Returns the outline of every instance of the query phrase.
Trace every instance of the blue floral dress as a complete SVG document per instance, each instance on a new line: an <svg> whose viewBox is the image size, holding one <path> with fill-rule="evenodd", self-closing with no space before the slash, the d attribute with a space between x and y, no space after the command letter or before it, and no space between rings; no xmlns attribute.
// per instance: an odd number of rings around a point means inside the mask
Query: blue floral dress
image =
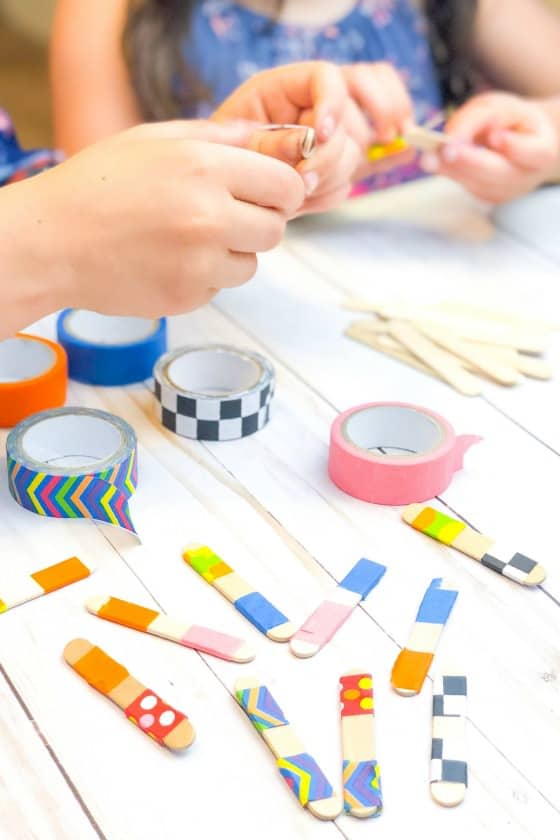
<svg viewBox="0 0 560 840"><path fill-rule="evenodd" d="M48 150L36 150L26 151L22 150L17 140L12 123L6 112L0 109L0 186L16 182L53 166L60 162L62 158L61 154Z"/></svg>

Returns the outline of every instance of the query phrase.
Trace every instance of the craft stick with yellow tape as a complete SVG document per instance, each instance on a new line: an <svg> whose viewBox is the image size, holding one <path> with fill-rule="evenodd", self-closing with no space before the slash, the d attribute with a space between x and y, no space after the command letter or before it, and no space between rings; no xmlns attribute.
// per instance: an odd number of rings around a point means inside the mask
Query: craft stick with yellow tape
<svg viewBox="0 0 560 840"><path fill-rule="evenodd" d="M382 796L379 766L376 757L376 750L373 683L371 674L358 671L351 671L340 677L340 706L343 762L344 806L346 812L357 818L378 817L382 810Z"/></svg>
<svg viewBox="0 0 560 840"><path fill-rule="evenodd" d="M499 574L525 586L534 586L543 582L546 576L546 571L539 563L520 553L496 551L494 540L479 533L462 522L446 515L432 507L419 504L411 504L402 513L403 520L417 530L444 544L452 547ZM495 554L500 554L504 557L511 553L510 559L506 560L499 559ZM493 555L488 552L493 549Z"/></svg>
<svg viewBox="0 0 560 840"><path fill-rule="evenodd" d="M0 581L0 613L88 577L92 571L75 556L61 562L36 572L7 581Z"/></svg>
<svg viewBox="0 0 560 840"><path fill-rule="evenodd" d="M457 598L458 592L445 586L443 579L437 578L432 581L425 594L419 608L414 625L405 648L399 654L392 669L391 683L394 690L404 696L412 696L420 692L433 660L441 634Z"/></svg>
<svg viewBox="0 0 560 840"><path fill-rule="evenodd" d="M148 608L110 596L91 596L86 603L88 611L102 618L130 628L176 642L186 647L226 660L241 663L248 662L255 658L255 653L244 640L201 626L180 621Z"/></svg>
<svg viewBox="0 0 560 840"><path fill-rule="evenodd" d="M238 611L262 633L272 640L278 642L286 642L294 635L295 627L287 618L261 594L242 578L207 546L191 545L183 550L183 560L233 604Z"/></svg>
<svg viewBox="0 0 560 840"><path fill-rule="evenodd" d="M195 732L187 716L166 704L152 691L132 677L124 666L114 660L101 649L82 639L73 639L64 649L64 659L86 682L111 700L124 711L126 717L154 740L174 751L179 751L188 748L194 740Z"/></svg>
<svg viewBox="0 0 560 840"><path fill-rule="evenodd" d="M392 142L385 144L375 144L369 148L367 155L369 162L375 162L398 154L409 148L424 152L436 152L451 141L451 137L440 131L436 131L425 126L412 125Z"/></svg>

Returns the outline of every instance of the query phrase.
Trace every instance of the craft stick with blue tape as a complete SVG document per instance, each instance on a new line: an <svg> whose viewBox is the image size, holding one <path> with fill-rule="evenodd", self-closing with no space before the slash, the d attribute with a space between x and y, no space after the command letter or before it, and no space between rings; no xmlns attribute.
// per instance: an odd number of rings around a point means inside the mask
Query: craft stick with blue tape
<svg viewBox="0 0 560 840"><path fill-rule="evenodd" d="M295 628L289 619L241 577L207 546L191 545L183 550L183 560L233 604L238 611L262 633L272 640L278 642L287 642L293 635Z"/></svg>
<svg viewBox="0 0 560 840"><path fill-rule="evenodd" d="M254 677L247 677L238 680L235 685L235 697L276 758L280 774L302 806L308 809L315 817L325 820L335 820L342 810L342 799L335 794L332 787L313 757L306 752L293 727L286 718L267 687Z"/></svg>
<svg viewBox="0 0 560 840"><path fill-rule="evenodd" d="M432 581L425 594L419 608L414 625L406 646L399 654L392 669L391 683L394 690L404 696L412 696L420 692L433 660L441 634L455 603L458 592L446 586L442 578L437 578Z"/></svg>
<svg viewBox="0 0 560 840"><path fill-rule="evenodd" d="M456 806L464 800L468 783L466 728L467 677L455 668L446 667L442 674L434 677L433 692L432 742L430 776L430 788L432 797L438 804L448 807Z"/></svg>
<svg viewBox="0 0 560 840"><path fill-rule="evenodd" d="M359 818L378 817L382 810L382 797L380 773L376 757L376 751L373 682L371 674L358 671L351 671L340 677L340 704L343 762L344 810L352 816Z"/></svg>
<svg viewBox="0 0 560 840"><path fill-rule="evenodd" d="M431 507L418 504L411 504L402 513L403 520L417 530L444 544L452 547L497 573L524 586L534 586L543 582L546 576L546 570L535 561L520 553L507 550L502 551L493 539L479 533L462 522L452 518ZM505 558L511 555L509 560L498 559L498 554ZM492 548L493 554L489 553Z"/></svg>
<svg viewBox="0 0 560 840"><path fill-rule="evenodd" d="M0 581L0 613L88 577L92 571L76 557L73 557L29 575L22 575L7 581Z"/></svg>
<svg viewBox="0 0 560 840"><path fill-rule="evenodd" d="M292 638L290 648L293 654L301 658L314 656L335 634L349 617L360 601L365 599L382 578L386 571L386 567L362 557L355 565L327 599L313 612Z"/></svg>

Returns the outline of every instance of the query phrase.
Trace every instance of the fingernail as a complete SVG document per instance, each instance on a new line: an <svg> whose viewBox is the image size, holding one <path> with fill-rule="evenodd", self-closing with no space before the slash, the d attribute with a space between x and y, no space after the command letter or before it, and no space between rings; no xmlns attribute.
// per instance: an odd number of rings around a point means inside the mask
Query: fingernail
<svg viewBox="0 0 560 840"><path fill-rule="evenodd" d="M332 115L328 114L324 118L321 123L321 134L323 139L326 140L330 138L333 134L335 130L335 121Z"/></svg>
<svg viewBox="0 0 560 840"><path fill-rule="evenodd" d="M435 153L427 152L422 155L420 159L420 165L423 170L428 173L435 173L439 170L440 166L440 162L438 157Z"/></svg>
<svg viewBox="0 0 560 840"><path fill-rule="evenodd" d="M305 187L306 195L308 197L314 193L319 183L319 177L317 173L312 171L310 171L304 174L303 179Z"/></svg>

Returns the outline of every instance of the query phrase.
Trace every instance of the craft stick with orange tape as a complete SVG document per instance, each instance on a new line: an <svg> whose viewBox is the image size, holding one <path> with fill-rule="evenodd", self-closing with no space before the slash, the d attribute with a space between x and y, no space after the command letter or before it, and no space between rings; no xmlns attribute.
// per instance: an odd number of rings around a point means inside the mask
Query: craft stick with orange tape
<svg viewBox="0 0 560 840"><path fill-rule="evenodd" d="M110 596L93 596L86 601L88 611L102 618L130 628L176 642L186 647L230 661L241 663L252 661L256 654L244 640L199 625L182 622L151 609Z"/></svg>
<svg viewBox="0 0 560 840"><path fill-rule="evenodd" d="M425 594L419 608L414 625L405 648L399 654L392 669L391 683L394 690L404 696L412 696L420 692L433 660L441 634L455 603L458 592L445 586L443 579L437 578L432 581Z"/></svg>
<svg viewBox="0 0 560 840"><path fill-rule="evenodd" d="M66 662L88 683L111 700L124 711L128 719L156 741L174 751L180 751L189 747L194 740L195 732L186 715L169 706L152 691L132 677L124 666L114 660L101 649L82 639L75 639L65 646L63 655Z"/></svg>
<svg viewBox="0 0 560 840"><path fill-rule="evenodd" d="M88 577L92 571L75 556L59 563L31 574L11 579L7 581L0 581L0 613Z"/></svg>
<svg viewBox="0 0 560 840"><path fill-rule="evenodd" d="M67 358L64 349L58 344L39 337L26 334L19 334L13 337L0 342L0 427L8 428L17 425L20 421L34 413L63 405L66 399L67 379Z"/></svg>

